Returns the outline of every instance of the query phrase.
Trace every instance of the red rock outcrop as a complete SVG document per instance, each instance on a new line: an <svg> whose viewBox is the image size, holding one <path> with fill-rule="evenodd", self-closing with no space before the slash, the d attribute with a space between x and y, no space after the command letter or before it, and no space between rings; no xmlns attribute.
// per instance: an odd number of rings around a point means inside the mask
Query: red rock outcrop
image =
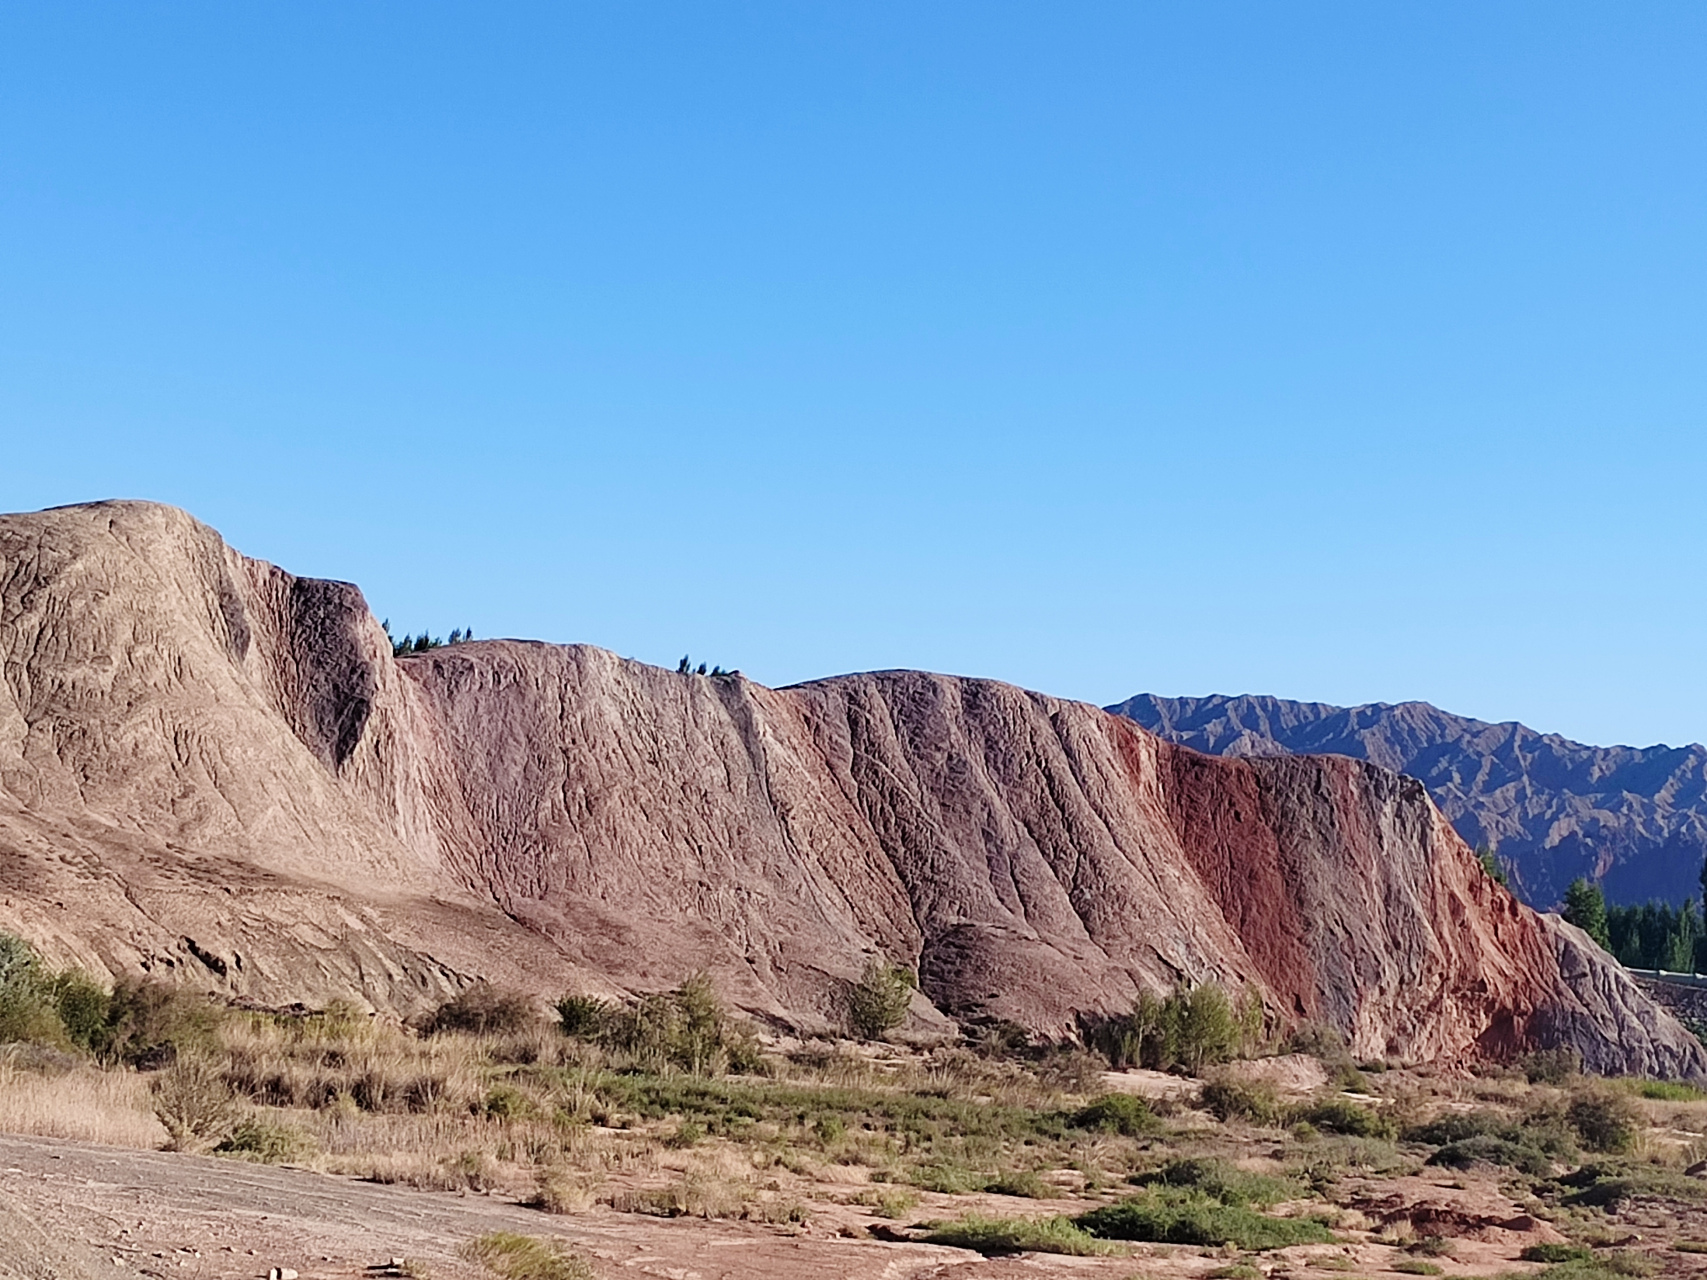
<svg viewBox="0 0 1707 1280"><path fill-rule="evenodd" d="M397 661L354 586L296 578L238 554L183 513L150 504L105 503L0 520L0 919L58 955L120 971L171 971L210 987L277 1005L350 993L406 1014L477 975L551 994L570 986L609 993L657 988L707 966L730 997L757 1014L800 1027L832 1022L846 985L877 952L918 967L920 1028L970 1017L1004 1018L1052 1036L1179 980L1250 984L1278 1020L1315 1018L1339 1027L1359 1053L1417 1059L1512 1053L1538 1043L1575 1043L1600 1069L1707 1076L1702 1049L1579 935L1528 910L1488 879L1416 782L1367 764L1336 758L1217 759L1163 742L1118 716L997 683L900 671L848 676L775 691L742 679L679 675L587 647L504 641L464 644Z"/></svg>

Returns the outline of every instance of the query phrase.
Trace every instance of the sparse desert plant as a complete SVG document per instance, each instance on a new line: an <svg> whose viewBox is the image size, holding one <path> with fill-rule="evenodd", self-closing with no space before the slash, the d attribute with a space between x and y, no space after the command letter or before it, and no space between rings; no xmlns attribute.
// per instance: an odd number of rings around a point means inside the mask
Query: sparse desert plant
<svg viewBox="0 0 1707 1280"><path fill-rule="evenodd" d="M917 982L911 970L880 958L873 958L867 964L859 981L847 993L847 1018L849 1027L858 1037L868 1040L878 1039L904 1023Z"/></svg>
<svg viewBox="0 0 1707 1280"><path fill-rule="evenodd" d="M311 1145L305 1134L295 1127L262 1117L253 1116L237 1122L226 1137L214 1146L215 1153L265 1163L280 1163L294 1160L305 1154Z"/></svg>
<svg viewBox="0 0 1707 1280"><path fill-rule="evenodd" d="M1029 1170L1009 1170L1001 1173L986 1182L983 1189L988 1193L1028 1199L1047 1199L1057 1194L1056 1189L1044 1180L1037 1172Z"/></svg>
<svg viewBox="0 0 1707 1280"><path fill-rule="evenodd" d="M1581 1074L1582 1060L1580 1052L1573 1048L1562 1046L1532 1052L1521 1059L1518 1065L1531 1084L1563 1085Z"/></svg>
<svg viewBox="0 0 1707 1280"><path fill-rule="evenodd" d="M717 1076L729 1071L754 1072L763 1066L751 1031L728 1014L717 997L708 974L696 973L671 992L650 994L633 1006L608 1009L602 1016L598 1042L610 1049L627 1055L644 1071L659 1072L674 1068L695 1076Z"/></svg>
<svg viewBox="0 0 1707 1280"><path fill-rule="evenodd" d="M1177 1188L1196 1192L1225 1205L1268 1207L1298 1194L1299 1187L1283 1179L1240 1170L1219 1159L1200 1157L1188 1157L1171 1160L1159 1169L1133 1176L1132 1181L1139 1185Z"/></svg>
<svg viewBox="0 0 1707 1280"><path fill-rule="evenodd" d="M231 1131L237 1115L236 1099L218 1067L208 1059L197 1055L184 1055L156 1075L150 1086L155 1114L168 1134L168 1150L195 1151L214 1145Z"/></svg>
<svg viewBox="0 0 1707 1280"><path fill-rule="evenodd" d="M1264 1010L1254 990L1246 989L1235 1001L1220 984L1207 982L1194 985L1181 984L1165 998L1143 991L1128 1016L1087 1027L1087 1039L1118 1068L1135 1065L1160 1070L1179 1070L1195 1076L1205 1068L1246 1054L1261 1040Z"/></svg>

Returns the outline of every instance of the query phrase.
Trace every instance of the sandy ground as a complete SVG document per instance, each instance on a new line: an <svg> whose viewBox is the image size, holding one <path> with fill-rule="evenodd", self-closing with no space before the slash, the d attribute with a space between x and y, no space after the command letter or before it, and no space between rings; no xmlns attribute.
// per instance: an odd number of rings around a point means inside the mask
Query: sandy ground
<svg viewBox="0 0 1707 1280"><path fill-rule="evenodd" d="M873 1280L1021 1280L1024 1276L1123 1277L1133 1274L1133 1259L1080 1259L1046 1256L986 1260L961 1250L735 1223L660 1219L598 1210L572 1217L555 1217L483 1196L422 1192L343 1179L292 1168L0 1135L0 1276L25 1280L263 1280L274 1267L292 1268L305 1280L372 1280L392 1258L403 1258L436 1280L490 1279L456 1255L459 1244L493 1230L560 1237L606 1276L654 1276L677 1280L734 1280L738 1277Z"/></svg>

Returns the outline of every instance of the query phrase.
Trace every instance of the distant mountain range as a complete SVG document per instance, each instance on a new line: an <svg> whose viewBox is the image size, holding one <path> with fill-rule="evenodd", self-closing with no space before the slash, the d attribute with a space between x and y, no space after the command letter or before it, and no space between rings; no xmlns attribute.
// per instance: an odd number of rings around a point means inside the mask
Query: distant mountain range
<svg viewBox="0 0 1707 1280"><path fill-rule="evenodd" d="M1519 896L1542 909L1558 903L1571 879L1583 875L1599 883L1613 902L1700 897L1699 875L1707 847L1707 746L1595 747L1540 733L1516 722L1490 723L1454 715L1422 702L1342 707L1254 695L1177 698L1141 694L1108 708L1171 741L1220 756L1338 754L1361 759L1418 778L1469 845L1493 845Z"/></svg>

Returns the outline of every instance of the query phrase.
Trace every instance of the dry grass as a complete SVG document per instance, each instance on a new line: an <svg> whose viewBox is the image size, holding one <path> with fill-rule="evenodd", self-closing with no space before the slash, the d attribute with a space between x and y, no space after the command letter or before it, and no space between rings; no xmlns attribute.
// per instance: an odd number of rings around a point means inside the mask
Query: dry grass
<svg viewBox="0 0 1707 1280"><path fill-rule="evenodd" d="M82 1064L62 1073L45 1073L21 1069L4 1057L0 1057L0 1131L143 1149L159 1149L167 1140L166 1131L153 1113L147 1079L130 1071L106 1071Z"/></svg>

